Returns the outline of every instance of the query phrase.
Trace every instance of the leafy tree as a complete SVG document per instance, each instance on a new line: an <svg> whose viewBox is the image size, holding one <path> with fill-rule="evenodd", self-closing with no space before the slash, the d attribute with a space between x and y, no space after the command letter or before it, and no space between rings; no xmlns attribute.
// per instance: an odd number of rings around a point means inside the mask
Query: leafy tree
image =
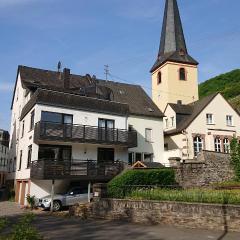
<svg viewBox="0 0 240 240"><path fill-rule="evenodd" d="M231 162L234 168L236 179L238 181L240 181L240 144L237 138L233 138L231 142L230 149L231 147Z"/></svg>

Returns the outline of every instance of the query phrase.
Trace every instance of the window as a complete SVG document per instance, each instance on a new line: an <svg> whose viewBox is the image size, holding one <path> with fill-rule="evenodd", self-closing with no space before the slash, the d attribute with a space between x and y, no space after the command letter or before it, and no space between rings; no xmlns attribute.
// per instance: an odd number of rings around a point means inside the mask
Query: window
<svg viewBox="0 0 240 240"><path fill-rule="evenodd" d="M115 122L114 120L104 119L99 119L98 122L98 136L99 140L115 141L114 140L115 134L114 135Z"/></svg>
<svg viewBox="0 0 240 240"><path fill-rule="evenodd" d="M38 159L42 160L46 159L59 160L71 160L72 154L72 150L71 146L59 146L45 145L41 145L39 146Z"/></svg>
<svg viewBox="0 0 240 240"><path fill-rule="evenodd" d="M165 119L165 127L168 128L169 127L168 120L169 119Z"/></svg>
<svg viewBox="0 0 240 240"><path fill-rule="evenodd" d="M168 151L169 149L169 147L168 143L165 143L164 146L164 151Z"/></svg>
<svg viewBox="0 0 240 240"><path fill-rule="evenodd" d="M20 152L19 165L18 171L19 170L20 171L21 170L22 160L22 149Z"/></svg>
<svg viewBox="0 0 240 240"><path fill-rule="evenodd" d="M225 153L230 153L230 142L228 138L224 138L223 142L224 150Z"/></svg>
<svg viewBox="0 0 240 240"><path fill-rule="evenodd" d="M43 111L41 113L41 121L46 122L56 123L65 124L73 124L73 115L59 113Z"/></svg>
<svg viewBox="0 0 240 240"><path fill-rule="evenodd" d="M207 124L212 125L210 124L214 124L213 118L213 114L206 114L206 118Z"/></svg>
<svg viewBox="0 0 240 240"><path fill-rule="evenodd" d="M137 162L138 161L142 161L142 153L136 153L135 156L135 161Z"/></svg>
<svg viewBox="0 0 240 240"><path fill-rule="evenodd" d="M187 80L186 79L186 72L185 68L180 68L179 73L179 79L183 81Z"/></svg>
<svg viewBox="0 0 240 240"><path fill-rule="evenodd" d="M217 152L221 152L221 139L218 137L216 137L214 141L215 143L215 151Z"/></svg>
<svg viewBox="0 0 240 240"><path fill-rule="evenodd" d="M151 142L152 140L152 129L146 128L145 131L145 139L147 142Z"/></svg>
<svg viewBox="0 0 240 240"><path fill-rule="evenodd" d="M23 137L24 136L24 132L25 122L23 119L22 126L22 132L21 137Z"/></svg>
<svg viewBox="0 0 240 240"><path fill-rule="evenodd" d="M162 80L162 73L160 72L158 72L157 79L157 83L158 85L161 84Z"/></svg>
<svg viewBox="0 0 240 240"><path fill-rule="evenodd" d="M233 117L234 116L228 115L227 114L226 119L227 126L233 126Z"/></svg>
<svg viewBox="0 0 240 240"><path fill-rule="evenodd" d="M29 168L31 163L32 153L32 145L31 145L29 146L28 147L28 155L27 164L27 168Z"/></svg>
<svg viewBox="0 0 240 240"><path fill-rule="evenodd" d="M134 162L134 154L135 153L131 152L129 153L128 154L128 164L132 166Z"/></svg>
<svg viewBox="0 0 240 240"><path fill-rule="evenodd" d="M203 149L203 141L201 137L200 136L196 136L195 138L194 136L194 156L196 157L200 151L201 152Z"/></svg>
<svg viewBox="0 0 240 240"><path fill-rule="evenodd" d="M144 154L144 162L152 162L153 160L153 154L145 153Z"/></svg>
<svg viewBox="0 0 240 240"><path fill-rule="evenodd" d="M171 126L174 127L175 123L175 118L173 117L171 117Z"/></svg>
<svg viewBox="0 0 240 240"><path fill-rule="evenodd" d="M34 126L34 121L35 111L33 111L31 112L30 123L30 131L33 130Z"/></svg>
<svg viewBox="0 0 240 240"><path fill-rule="evenodd" d="M114 120L104 119L99 119L98 122L98 127L101 128L114 129L115 125L114 127L115 124L115 121Z"/></svg>

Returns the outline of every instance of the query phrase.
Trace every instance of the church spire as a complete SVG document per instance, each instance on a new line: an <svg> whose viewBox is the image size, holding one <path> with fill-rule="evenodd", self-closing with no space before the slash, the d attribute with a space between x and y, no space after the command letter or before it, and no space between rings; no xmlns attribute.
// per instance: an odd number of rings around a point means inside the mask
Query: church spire
<svg viewBox="0 0 240 240"><path fill-rule="evenodd" d="M182 24L178 7L177 0L166 0L164 16L160 44L157 60L151 70L151 72L155 71L160 66L167 61L177 62L191 64L196 65L199 63L191 57L188 53L185 40Z"/></svg>

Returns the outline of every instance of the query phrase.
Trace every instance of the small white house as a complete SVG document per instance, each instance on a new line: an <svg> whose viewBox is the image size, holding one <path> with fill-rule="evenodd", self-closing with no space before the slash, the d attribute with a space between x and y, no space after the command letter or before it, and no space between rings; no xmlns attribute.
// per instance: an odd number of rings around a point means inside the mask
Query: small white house
<svg viewBox="0 0 240 240"><path fill-rule="evenodd" d="M197 156L200 151L205 150L228 153L230 149L230 143L233 137L237 137L240 136L240 117L238 113L219 92L187 105L183 105L180 101L178 104L168 104L165 111L164 124L165 150L165 160L176 157L184 160L193 159Z"/></svg>
<svg viewBox="0 0 240 240"><path fill-rule="evenodd" d="M15 179L16 201L23 205L27 194L34 195L39 198L49 194L51 190L51 180L55 179L55 192L63 192L72 184L80 184L90 181L107 181L119 172L114 172L120 163L131 164L137 161L154 162L163 162L163 114L140 86L96 79L96 77L88 75L84 76L71 74L69 69L65 69L61 72L38 69L23 66L19 66L12 104L12 113L10 141L10 157L13 161L8 179Z"/></svg>

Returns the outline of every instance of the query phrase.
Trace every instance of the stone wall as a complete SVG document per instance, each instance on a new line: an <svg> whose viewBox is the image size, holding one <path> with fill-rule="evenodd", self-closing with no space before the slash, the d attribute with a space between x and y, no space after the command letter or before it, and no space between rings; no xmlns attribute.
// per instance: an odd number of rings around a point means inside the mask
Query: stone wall
<svg viewBox="0 0 240 240"><path fill-rule="evenodd" d="M165 202L149 201L115 200L117 199L101 199L100 201L92 203L88 206L86 211L89 217L98 218L102 218L112 220L122 220L136 223L147 224L161 224L172 225L180 227L196 228L220 230L231 231L240 231L240 206L224 205L188 203ZM81 217L83 214L79 211L82 206L77 205L71 208L70 213L73 215Z"/></svg>
<svg viewBox="0 0 240 240"><path fill-rule="evenodd" d="M176 174L176 180L182 187L186 188L199 187L203 187L208 186L213 183L232 180L234 177L234 172L230 162L230 158L229 154L218 153L214 152L206 151L202 151L204 152L200 153L196 161L181 163L176 161L174 167Z"/></svg>

